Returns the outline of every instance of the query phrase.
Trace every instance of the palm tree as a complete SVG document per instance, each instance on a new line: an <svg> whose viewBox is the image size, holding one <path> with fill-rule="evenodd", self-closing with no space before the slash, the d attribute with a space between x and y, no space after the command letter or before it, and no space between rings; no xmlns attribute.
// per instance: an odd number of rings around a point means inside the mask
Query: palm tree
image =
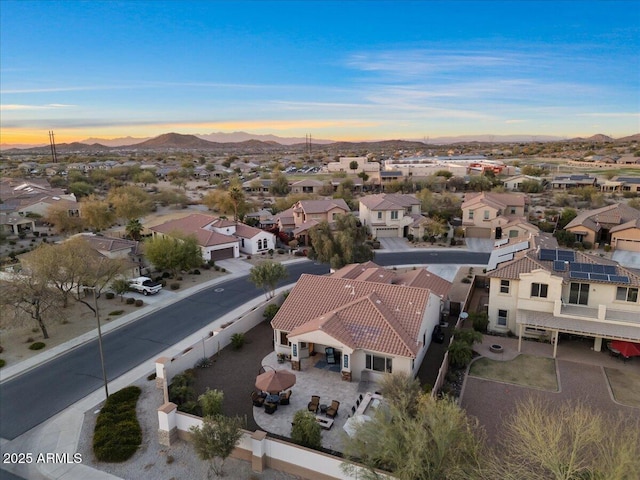
<svg viewBox="0 0 640 480"><path fill-rule="evenodd" d="M136 241L140 240L141 234L143 227L139 219L133 219L128 222L126 229L126 233L127 237L131 239Z"/></svg>

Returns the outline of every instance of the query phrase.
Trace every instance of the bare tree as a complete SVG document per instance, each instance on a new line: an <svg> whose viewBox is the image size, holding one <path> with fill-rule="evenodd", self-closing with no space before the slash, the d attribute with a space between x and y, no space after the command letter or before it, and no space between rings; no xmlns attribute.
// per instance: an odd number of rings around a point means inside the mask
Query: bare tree
<svg viewBox="0 0 640 480"><path fill-rule="evenodd" d="M517 405L515 411L503 424L500 441L483 476L487 479L526 480L562 480L585 479L630 480L635 479L640 471L640 420L629 415L613 417L596 411L582 403L571 403L553 404L534 399L529 399Z"/></svg>

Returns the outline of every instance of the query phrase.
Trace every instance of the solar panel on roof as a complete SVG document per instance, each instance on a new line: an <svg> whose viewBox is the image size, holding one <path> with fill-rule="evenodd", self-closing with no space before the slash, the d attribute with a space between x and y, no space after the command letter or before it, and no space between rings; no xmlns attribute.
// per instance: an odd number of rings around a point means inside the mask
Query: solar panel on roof
<svg viewBox="0 0 640 480"><path fill-rule="evenodd" d="M600 265L592 265L592 272L595 273L605 274L604 268L604 266Z"/></svg>
<svg viewBox="0 0 640 480"><path fill-rule="evenodd" d="M543 261L557 260L556 252L555 250L545 249L541 249L539 255L539 259Z"/></svg>
<svg viewBox="0 0 640 480"><path fill-rule="evenodd" d="M554 271L560 271L558 272L566 271L566 265L564 261L561 261L557 260L553 262L553 267Z"/></svg>
<svg viewBox="0 0 640 480"><path fill-rule="evenodd" d="M585 279L585 280L589 279L589 273L586 273L573 271L571 272L570 273L570 278L575 279Z"/></svg>
<svg viewBox="0 0 640 480"><path fill-rule="evenodd" d="M557 253L557 259L560 260L568 261L573 262L575 261L575 253L574 251L566 250L558 250Z"/></svg>
<svg viewBox="0 0 640 480"><path fill-rule="evenodd" d="M604 272L605 274L614 275L616 274L616 267L607 265L608 266L604 266Z"/></svg>
<svg viewBox="0 0 640 480"><path fill-rule="evenodd" d="M609 278L611 282L618 283L630 283L629 277L628 276L610 275L609 274Z"/></svg>
<svg viewBox="0 0 640 480"><path fill-rule="evenodd" d="M590 273L588 277L592 280L605 281L609 281L609 275L602 274L598 273Z"/></svg>

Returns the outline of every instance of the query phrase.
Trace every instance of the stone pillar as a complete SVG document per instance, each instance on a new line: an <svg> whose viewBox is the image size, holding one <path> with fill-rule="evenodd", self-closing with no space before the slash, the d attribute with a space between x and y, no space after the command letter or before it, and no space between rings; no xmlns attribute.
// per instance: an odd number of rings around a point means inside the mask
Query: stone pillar
<svg viewBox="0 0 640 480"><path fill-rule="evenodd" d="M253 433L251 438L252 450L252 471L259 473L263 472L266 467L266 441L267 433L263 431L258 430Z"/></svg>
<svg viewBox="0 0 640 480"><path fill-rule="evenodd" d="M300 361L291 359L291 366L292 370L296 371L300 371L301 370L300 365Z"/></svg>
<svg viewBox="0 0 640 480"><path fill-rule="evenodd" d="M167 378L166 365L171 364L171 359L167 357L160 357L155 361L156 371L156 388L163 390L163 395L165 403L169 402L168 389L168 382Z"/></svg>
<svg viewBox="0 0 640 480"><path fill-rule="evenodd" d="M158 408L158 420L159 424L158 433L158 439L160 444L166 446L170 446L172 442L176 440L178 435L176 421L177 404L169 402Z"/></svg>
<svg viewBox="0 0 640 480"><path fill-rule="evenodd" d="M345 381L351 382L352 380L352 373L349 371L344 371L344 369L341 373L342 375L342 380Z"/></svg>

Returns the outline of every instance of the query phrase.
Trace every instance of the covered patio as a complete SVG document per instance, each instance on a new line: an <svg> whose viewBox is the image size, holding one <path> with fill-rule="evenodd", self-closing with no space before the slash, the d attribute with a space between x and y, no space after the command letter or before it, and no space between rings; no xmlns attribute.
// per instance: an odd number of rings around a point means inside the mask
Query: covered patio
<svg viewBox="0 0 640 480"><path fill-rule="evenodd" d="M379 388L375 382L347 382L343 381L340 373L330 370L331 365L324 361L324 355L316 355L305 360L305 368L300 371L295 371L296 379L288 405L279 405L276 411L272 414L266 413L264 408L258 407L253 408L254 420L261 429L270 433L290 437L293 418L296 412L300 410L307 411L307 406L313 394L320 397L320 405L330 405L333 400L340 402L338 413L333 420L333 424L330 429L322 429L322 444L324 448L341 451L343 443L343 438L347 435L343 427L348 418L352 413L352 408L357 408L360 395L365 399L367 391L373 393ZM292 371L290 362L278 363L276 352L271 352L262 360L262 365L284 370ZM319 410L317 415L322 418L326 417Z"/></svg>

